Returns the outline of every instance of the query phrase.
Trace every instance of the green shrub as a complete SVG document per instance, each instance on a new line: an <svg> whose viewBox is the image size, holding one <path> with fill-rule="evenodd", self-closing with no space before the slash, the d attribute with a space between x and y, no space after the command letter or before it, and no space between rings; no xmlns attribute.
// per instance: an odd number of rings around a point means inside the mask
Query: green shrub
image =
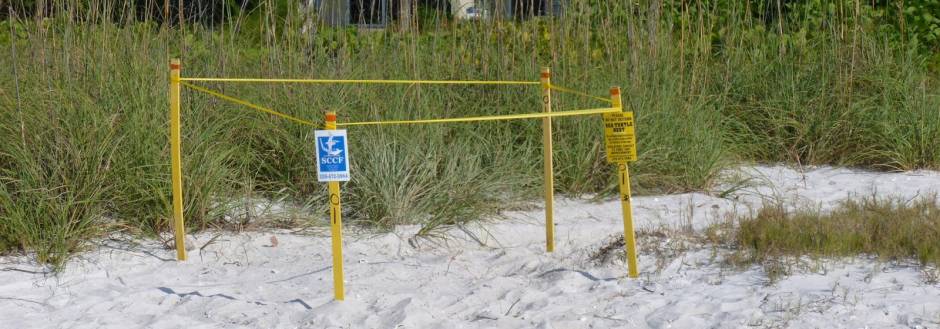
<svg viewBox="0 0 940 329"><path fill-rule="evenodd" d="M730 235L732 243L749 256L742 258L752 261L763 261L783 257L850 257L860 255L873 255L885 260L915 260L923 264L940 265L940 204L935 196L921 198L916 200L881 199L874 197L846 200L832 210L825 212L813 209L787 210L782 205L773 205L763 208L754 217L744 217L736 220L737 230Z"/></svg>

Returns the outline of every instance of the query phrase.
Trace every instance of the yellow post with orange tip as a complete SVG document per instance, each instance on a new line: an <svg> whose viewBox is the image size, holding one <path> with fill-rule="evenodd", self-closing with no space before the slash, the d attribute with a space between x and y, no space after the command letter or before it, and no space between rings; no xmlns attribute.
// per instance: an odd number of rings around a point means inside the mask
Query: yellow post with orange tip
<svg viewBox="0 0 940 329"><path fill-rule="evenodd" d="M632 216L632 209L629 170L629 169L626 161L621 163L617 163L618 169L620 198L622 207L624 230L624 241L629 274L630 278L638 278L638 273L637 254L634 227ZM622 99L619 87L613 87L610 91L611 100L614 107L623 109Z"/></svg>
<svg viewBox="0 0 940 329"><path fill-rule="evenodd" d="M344 300L344 282L342 244L342 225L340 187L339 182L331 181L328 185L330 208L329 212L331 221L332 250L333 260L334 293L336 300L340 301ZM336 123L336 112L329 112L326 114L325 127L326 130L335 130L337 126Z"/></svg>
<svg viewBox="0 0 940 329"><path fill-rule="evenodd" d="M546 240L546 248L547 252L554 252L554 231L553 208L553 194L554 190L553 177L552 117L545 117L543 120L543 148L544 186L545 210ZM542 96L543 112L548 113L552 111L550 82L551 76L550 68L544 67L541 71L541 75L540 79L542 90Z"/></svg>
<svg viewBox="0 0 940 329"><path fill-rule="evenodd" d="M182 169L181 166L181 144L180 83L180 75L181 65L179 59L173 59L170 63L170 83L169 87L170 117L170 126L171 160L172 166L171 170L175 242L177 253L177 259L184 262L187 258L185 246L185 228L183 214Z"/></svg>

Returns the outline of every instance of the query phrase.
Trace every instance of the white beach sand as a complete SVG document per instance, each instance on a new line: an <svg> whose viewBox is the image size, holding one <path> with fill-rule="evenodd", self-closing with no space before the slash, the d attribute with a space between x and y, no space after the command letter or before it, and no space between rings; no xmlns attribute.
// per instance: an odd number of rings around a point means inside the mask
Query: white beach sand
<svg viewBox="0 0 940 329"><path fill-rule="evenodd" d="M345 245L346 301L334 301L329 237L325 233L298 235L281 232L224 233L202 250L197 249L216 235L210 232L197 235L189 262L172 261L175 253L154 241L125 242L105 240L99 248L77 255L58 276L28 272L42 270L24 256L0 258L0 328L775 328L940 328L940 284L926 282L922 268L861 258L809 262L810 266L771 284L760 265L739 271L722 265L711 246L687 245L671 237L642 236L641 279L629 279L622 261L594 263L589 256L623 231L619 203L561 199L556 204L556 253L545 253L542 209L506 213L506 219L470 229L483 245L456 229L448 240L420 241L417 249L408 243L416 227L401 227L393 233L377 235L347 230ZM653 231L661 228L702 230L728 213L745 213L759 208L765 198L825 208L849 196L920 197L940 192L940 172L874 173L845 169L819 168L804 173L781 167L751 167L740 170L751 184L721 199L701 193L633 198L638 230Z"/></svg>

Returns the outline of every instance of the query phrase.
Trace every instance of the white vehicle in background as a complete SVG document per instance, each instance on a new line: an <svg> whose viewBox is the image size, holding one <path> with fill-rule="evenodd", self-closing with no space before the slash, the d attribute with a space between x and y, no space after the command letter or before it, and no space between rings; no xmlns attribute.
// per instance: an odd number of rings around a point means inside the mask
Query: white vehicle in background
<svg viewBox="0 0 940 329"><path fill-rule="evenodd" d="M490 15L483 5L482 1L470 0L451 0L451 6L454 18L460 20L473 20L488 19Z"/></svg>

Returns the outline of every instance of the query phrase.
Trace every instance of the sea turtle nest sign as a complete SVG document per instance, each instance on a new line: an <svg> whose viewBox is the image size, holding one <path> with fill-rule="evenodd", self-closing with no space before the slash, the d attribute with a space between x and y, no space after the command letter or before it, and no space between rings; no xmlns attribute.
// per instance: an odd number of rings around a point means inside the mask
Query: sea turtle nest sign
<svg viewBox="0 0 940 329"><path fill-rule="evenodd" d="M603 114L605 137L605 142L607 157L609 163L625 163L637 160L636 145L636 141L633 112L621 112L619 113L607 113Z"/></svg>
<svg viewBox="0 0 940 329"><path fill-rule="evenodd" d="M317 147L316 157L318 177L318 181L322 182L341 181L350 181L350 176L348 156L347 130L315 130L316 149Z"/></svg>

